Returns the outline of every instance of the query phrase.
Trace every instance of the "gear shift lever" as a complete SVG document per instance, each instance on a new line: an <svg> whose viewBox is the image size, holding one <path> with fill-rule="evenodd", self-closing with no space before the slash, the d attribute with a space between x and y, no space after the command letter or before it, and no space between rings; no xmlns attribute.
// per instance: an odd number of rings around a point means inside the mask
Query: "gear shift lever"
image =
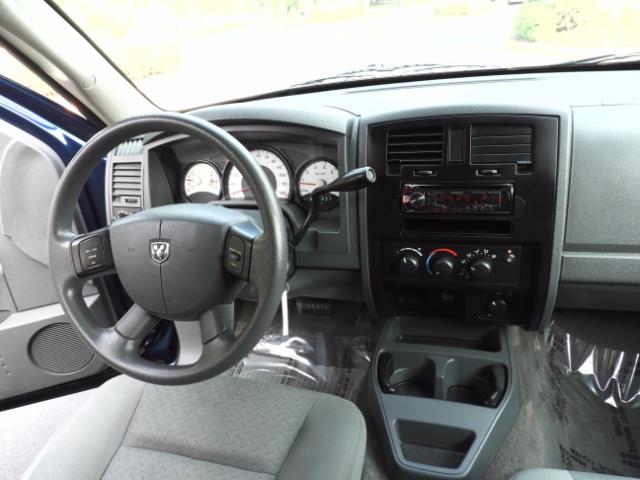
<svg viewBox="0 0 640 480"><path fill-rule="evenodd" d="M311 199L311 206L305 220L290 242L290 246L294 248L300 243L308 230L311 224L316 217L318 209L318 200L321 195L333 192L342 192L359 190L371 186L376 180L376 172L370 167L362 167L348 172L329 184L318 188L309 194Z"/></svg>

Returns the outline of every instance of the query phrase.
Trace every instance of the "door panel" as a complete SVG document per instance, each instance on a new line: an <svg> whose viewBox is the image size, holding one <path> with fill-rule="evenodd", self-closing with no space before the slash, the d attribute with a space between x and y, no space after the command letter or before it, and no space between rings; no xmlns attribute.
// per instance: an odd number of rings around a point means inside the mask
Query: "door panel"
<svg viewBox="0 0 640 480"><path fill-rule="evenodd" d="M0 324L0 399L5 399L86 377L95 374L105 368L71 326L59 303L13 313ZM98 318L107 316L99 295L92 295L84 298L87 304Z"/></svg>
<svg viewBox="0 0 640 480"><path fill-rule="evenodd" d="M60 176L72 155L83 144L81 140L62 129L65 125L53 125L35 112L26 109L4 96L6 84L0 83L0 400L90 376L105 368L72 327L58 302L53 286L48 265L48 216L53 194ZM106 325L113 323L114 315L102 285L87 284L84 292L85 300L100 323ZM83 214L89 213L92 229L103 223L91 213L104 205L98 206L87 199L84 193L76 219L76 230L85 230ZM52 104L43 98L42 112L51 114ZM19 86L8 92L19 96L22 92ZM32 97L30 107L34 110L38 109ZM57 119L71 118L61 112ZM73 117L77 123L80 117Z"/></svg>

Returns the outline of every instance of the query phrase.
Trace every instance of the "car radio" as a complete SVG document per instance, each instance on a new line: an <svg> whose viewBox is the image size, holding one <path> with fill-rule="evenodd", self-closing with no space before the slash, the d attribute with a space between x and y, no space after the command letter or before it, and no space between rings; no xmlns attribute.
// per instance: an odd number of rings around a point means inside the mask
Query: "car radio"
<svg viewBox="0 0 640 480"><path fill-rule="evenodd" d="M510 184L486 186L451 186L416 184L408 183L402 185L402 209L403 213L487 214L510 214L513 210L514 187Z"/></svg>

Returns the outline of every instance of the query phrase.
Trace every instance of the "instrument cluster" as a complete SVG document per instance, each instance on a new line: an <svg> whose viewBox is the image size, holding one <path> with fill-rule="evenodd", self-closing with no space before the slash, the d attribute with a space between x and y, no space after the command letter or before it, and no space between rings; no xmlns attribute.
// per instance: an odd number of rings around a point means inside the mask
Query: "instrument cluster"
<svg viewBox="0 0 640 480"><path fill-rule="evenodd" d="M310 195L315 189L326 185L338 178L338 168L332 160L320 156L311 158L295 168L283 151L269 147L257 147L249 150L252 155L265 172L277 197L284 201L295 201L306 207L310 205ZM221 164L208 158L194 160L184 166L181 179L183 195L187 201L195 203L207 203L220 200L251 200L255 197L240 171L227 160ZM320 199L321 209L326 210L334 208L339 203L339 193L329 193Z"/></svg>

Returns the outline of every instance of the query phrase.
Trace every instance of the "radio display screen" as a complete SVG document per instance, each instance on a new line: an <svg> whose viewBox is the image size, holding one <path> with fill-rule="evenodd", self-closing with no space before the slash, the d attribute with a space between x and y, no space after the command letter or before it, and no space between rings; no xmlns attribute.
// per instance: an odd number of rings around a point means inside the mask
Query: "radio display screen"
<svg viewBox="0 0 640 480"><path fill-rule="evenodd" d="M407 184L403 186L402 203L403 211L421 213L478 214L511 213L513 208L513 187L509 185L478 187L453 187L418 185Z"/></svg>

